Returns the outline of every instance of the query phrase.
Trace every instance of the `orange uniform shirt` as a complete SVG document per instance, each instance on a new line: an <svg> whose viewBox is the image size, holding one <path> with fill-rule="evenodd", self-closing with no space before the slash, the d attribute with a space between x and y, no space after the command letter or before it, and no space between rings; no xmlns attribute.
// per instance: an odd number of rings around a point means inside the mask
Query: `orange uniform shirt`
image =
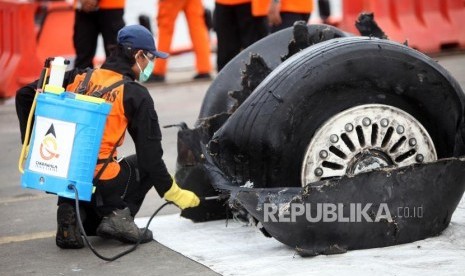
<svg viewBox="0 0 465 276"><path fill-rule="evenodd" d="M237 5L242 4L249 3L253 0L217 0L214 2L224 5Z"/></svg>
<svg viewBox="0 0 465 276"><path fill-rule="evenodd" d="M307 13L311 13L313 10L313 0L280 0L281 6L280 12ZM272 0L252 0L252 14L255 16L264 16L268 14L269 7Z"/></svg>
<svg viewBox="0 0 465 276"><path fill-rule="evenodd" d="M98 7L101 9L124 9L125 5L125 0L99 0ZM75 0L74 2L74 6L75 8L79 6L80 6L78 2L81 0Z"/></svg>
<svg viewBox="0 0 465 276"><path fill-rule="evenodd" d="M104 9L124 9L125 5L125 0L100 0L99 3L99 8Z"/></svg>

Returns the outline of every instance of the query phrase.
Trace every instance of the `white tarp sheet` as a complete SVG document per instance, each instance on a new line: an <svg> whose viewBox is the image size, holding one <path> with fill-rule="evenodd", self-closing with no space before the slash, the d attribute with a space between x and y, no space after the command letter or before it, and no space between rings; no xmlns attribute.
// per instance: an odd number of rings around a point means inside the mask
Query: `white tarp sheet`
<svg viewBox="0 0 465 276"><path fill-rule="evenodd" d="M194 223L177 215L171 215L156 217L151 223L150 228L158 242L187 257L202 264L223 275L371 275L465 275L465 199L463 199L453 216L451 224L440 236L407 244L383 248L350 251L344 254L303 258L295 254L294 250L272 238L266 238L254 227L245 226L230 219L226 228L225 221L218 221L202 223ZM141 228L147 223L148 218L140 218L135 220Z"/></svg>

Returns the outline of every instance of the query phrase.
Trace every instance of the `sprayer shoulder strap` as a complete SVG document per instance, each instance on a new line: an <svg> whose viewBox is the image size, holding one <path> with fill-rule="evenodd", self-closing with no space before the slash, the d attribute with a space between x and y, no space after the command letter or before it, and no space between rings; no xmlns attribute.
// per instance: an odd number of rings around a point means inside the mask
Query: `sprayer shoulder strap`
<svg viewBox="0 0 465 276"><path fill-rule="evenodd" d="M81 94L85 94L87 90L88 84L93 73L95 69L89 68L86 69L86 74L83 81L82 81L77 90L76 93Z"/></svg>
<svg viewBox="0 0 465 276"><path fill-rule="evenodd" d="M124 130L112 150L107 159L105 159L104 164L100 169L95 177L94 176L93 182L94 186L96 185L104 171L113 158L113 156L118 146L124 135L126 130ZM111 91L121 85L133 81L128 77L124 76L123 79L118 81L107 87L106 87L99 91L93 91L92 96L101 98L102 97L107 93Z"/></svg>
<svg viewBox="0 0 465 276"><path fill-rule="evenodd" d="M107 93L118 87L123 84L127 83L131 81L132 80L125 76L124 75L123 79L116 82L109 86L102 89L102 90L95 91L90 95L96 97L101 98Z"/></svg>
<svg viewBox="0 0 465 276"><path fill-rule="evenodd" d="M133 81L128 77L123 75L123 79L118 81L107 87L103 88L103 89L98 91L94 91L91 95L92 96L101 98L107 93L111 91L119 86L128 82ZM89 82L93 73L96 69L91 68L87 68L86 70L86 74L83 81L82 81L77 90L76 93L81 94L86 94L88 87Z"/></svg>

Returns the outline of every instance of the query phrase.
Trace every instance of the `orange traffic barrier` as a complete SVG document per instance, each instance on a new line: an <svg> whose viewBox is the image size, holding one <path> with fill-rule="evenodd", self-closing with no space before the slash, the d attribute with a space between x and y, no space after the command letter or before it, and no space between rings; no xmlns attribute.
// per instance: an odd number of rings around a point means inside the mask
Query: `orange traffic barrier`
<svg viewBox="0 0 465 276"><path fill-rule="evenodd" d="M346 31L357 34L359 33L355 26L355 23L359 16L363 12L374 13L376 22L390 38L394 38L396 40L402 40L403 36L398 23L392 18L394 17L392 4L390 0L347 0L343 2L343 13L340 28Z"/></svg>
<svg viewBox="0 0 465 276"><path fill-rule="evenodd" d="M352 33L358 33L358 32L355 26L355 23L360 13L368 10L368 8L365 4L366 0L353 0L349 1L345 0L347 1L343 1L342 10L342 18L340 24L340 28L344 30L345 31Z"/></svg>
<svg viewBox="0 0 465 276"><path fill-rule="evenodd" d="M1 27L0 54L0 66L1 70L0 79L0 96L1 98L14 96L17 89L19 88L21 79L28 78L32 80L40 74L41 63L38 59L35 52L36 40L34 29L34 20L35 4L30 2L6 0L0 0L0 23Z"/></svg>
<svg viewBox="0 0 465 276"><path fill-rule="evenodd" d="M457 48L465 49L465 12L465 1L461 0L345 0L343 3L343 16L340 27L348 32L358 33L354 25L356 19L361 12L373 12L375 15L375 20L390 39L400 42L408 41L410 46L424 52L431 53L440 51L444 49Z"/></svg>
<svg viewBox="0 0 465 276"><path fill-rule="evenodd" d="M65 1L50 1L46 2L41 2L46 12L41 26L39 26L37 34L37 54L40 61L44 60L49 57L54 56L75 57L75 52L73 42L73 29L75 13L73 6Z"/></svg>
<svg viewBox="0 0 465 276"><path fill-rule="evenodd" d="M65 1L42 1L38 2L30 1L8 0L0 0L0 66L1 70L0 79L0 98L11 97L15 95L17 89L21 86L31 82L38 78L42 65L46 58L53 56L58 56L73 57L75 54L72 40L74 19L74 10L72 6Z"/></svg>
<svg viewBox="0 0 465 276"><path fill-rule="evenodd" d="M398 41L407 40L410 47L421 50L425 52L439 52L440 50L439 38L437 33L436 33L425 24L425 16L423 15L421 7L414 1L396 0L392 0L393 4L393 19L399 27L401 31L400 36L392 36L391 38Z"/></svg>
<svg viewBox="0 0 465 276"><path fill-rule="evenodd" d="M447 19L449 12L450 12L445 4L444 0L437 0L433 1L425 0L417 0L418 4L418 8L421 9L422 18L425 22L425 26L434 33L439 43L441 48L455 48L459 47L460 31L465 26L454 26L451 21ZM462 15L465 15L465 2L462 1Z"/></svg>
<svg viewBox="0 0 465 276"><path fill-rule="evenodd" d="M465 23L465 1L461 0L444 0L443 2L445 13L446 20L450 22L458 32L459 37L458 41L460 48L465 49L465 27L464 29Z"/></svg>

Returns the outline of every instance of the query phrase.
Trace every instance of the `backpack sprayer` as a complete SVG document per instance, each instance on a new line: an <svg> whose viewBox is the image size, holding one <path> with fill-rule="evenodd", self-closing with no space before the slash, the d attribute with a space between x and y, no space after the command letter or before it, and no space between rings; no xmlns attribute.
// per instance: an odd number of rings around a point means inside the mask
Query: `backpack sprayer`
<svg viewBox="0 0 465 276"><path fill-rule="evenodd" d="M135 250L140 243L141 239L131 248L113 257L105 257L99 254L89 242L81 221L79 209L79 200L90 201L94 190L93 181L98 154L107 116L111 109L111 104L106 103L104 99L65 91L63 83L66 67L70 62L61 57L47 59L41 72L32 106L28 118L25 136L20 155L18 167L21 174L21 187L40 190L68 198L75 199L77 219L80 229L86 243L95 255L106 261L113 261ZM173 202L166 202L155 211L148 221L145 231L160 210ZM218 196L201 198L201 201L212 200L217 200ZM31 137L31 124L35 117L33 129ZM48 84L45 84L48 76L49 78Z"/></svg>
<svg viewBox="0 0 465 276"><path fill-rule="evenodd" d="M47 59L39 80L35 97L28 119L27 129L19 161L19 169L22 174L21 185L26 188L30 188L44 191L68 198L74 198L75 192L68 186L72 183L79 191L79 200L90 201L93 190L92 182L98 154L107 116L111 109L111 104L106 103L104 99L68 92L62 87L64 76L68 61L61 57L51 59ZM35 118L31 139L28 145L33 113ZM45 85L50 66L49 83ZM28 151L25 159L26 150Z"/></svg>

